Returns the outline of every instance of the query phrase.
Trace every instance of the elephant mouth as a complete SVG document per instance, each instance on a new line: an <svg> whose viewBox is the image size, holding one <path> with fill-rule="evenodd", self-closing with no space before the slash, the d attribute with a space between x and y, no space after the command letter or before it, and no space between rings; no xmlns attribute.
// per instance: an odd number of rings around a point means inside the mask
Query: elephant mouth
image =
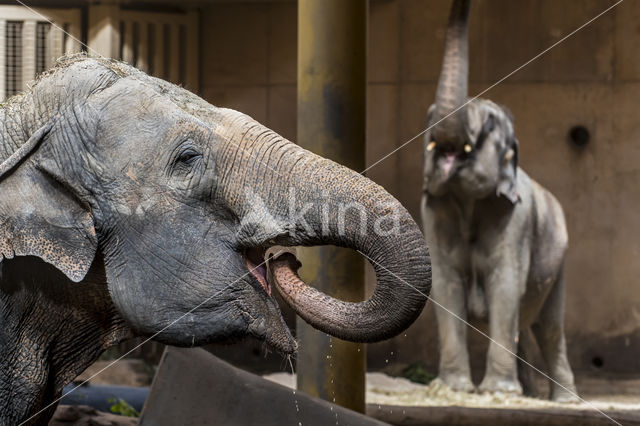
<svg viewBox="0 0 640 426"><path fill-rule="evenodd" d="M267 278L267 268L265 258L265 254L266 250L263 248L251 248L246 250L245 251L244 256L246 265L252 276L257 280L268 295L271 296L271 287Z"/></svg>
<svg viewBox="0 0 640 426"><path fill-rule="evenodd" d="M273 247L268 250L263 247L254 247L244 250L244 257L245 263L249 272L262 287L272 303L266 303L266 311L254 312L254 315L248 315L248 321L249 333L255 337L263 340L272 347L284 354L289 355L297 352L297 345L282 317L278 308L278 304L272 294L272 286L274 279L270 263L267 263L267 256L271 263L271 257L270 253L273 249ZM251 310L245 309L246 313Z"/></svg>
<svg viewBox="0 0 640 426"><path fill-rule="evenodd" d="M455 161L457 158L458 154L454 152L452 153L446 153L441 161L442 167L443 172L445 177L449 177Z"/></svg>

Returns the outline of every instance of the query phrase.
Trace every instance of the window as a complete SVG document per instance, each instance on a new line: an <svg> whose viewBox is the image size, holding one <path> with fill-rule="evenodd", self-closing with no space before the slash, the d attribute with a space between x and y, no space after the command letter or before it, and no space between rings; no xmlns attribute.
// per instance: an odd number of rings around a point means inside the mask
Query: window
<svg viewBox="0 0 640 426"><path fill-rule="evenodd" d="M80 36L80 11L76 9L37 9L33 11L20 6L0 6L0 101L24 90L37 74L49 68L59 56L69 53L80 51L80 44L77 40ZM55 22L53 26L49 21Z"/></svg>

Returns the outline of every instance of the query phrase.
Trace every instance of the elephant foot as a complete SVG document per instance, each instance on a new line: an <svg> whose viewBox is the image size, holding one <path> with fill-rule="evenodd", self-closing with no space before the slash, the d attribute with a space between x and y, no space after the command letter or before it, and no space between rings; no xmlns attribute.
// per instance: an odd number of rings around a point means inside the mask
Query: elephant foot
<svg viewBox="0 0 640 426"><path fill-rule="evenodd" d="M439 377L449 388L455 391L464 392L474 392L475 388L469 376L460 374L440 374Z"/></svg>
<svg viewBox="0 0 640 426"><path fill-rule="evenodd" d="M551 394L551 400L555 402L564 403L577 403L582 402L578 395L575 386L566 386L567 389L562 388L555 386L554 387Z"/></svg>
<svg viewBox="0 0 640 426"><path fill-rule="evenodd" d="M521 384L515 379L500 377L488 377L486 375L479 387L479 391L485 393L501 393L517 395L522 395L523 392Z"/></svg>

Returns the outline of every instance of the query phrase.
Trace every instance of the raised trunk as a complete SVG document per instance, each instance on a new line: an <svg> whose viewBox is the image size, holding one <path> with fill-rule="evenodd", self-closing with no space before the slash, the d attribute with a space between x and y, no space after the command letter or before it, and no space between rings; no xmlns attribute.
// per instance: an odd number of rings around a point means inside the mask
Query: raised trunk
<svg viewBox="0 0 640 426"><path fill-rule="evenodd" d="M299 315L315 327L337 337L348 340L370 342L392 337L408 327L419 315L428 297L431 281L430 258L421 232L407 211L381 187L354 171L311 153L290 142L241 114L229 112L226 127L235 131L226 138L230 142L224 157L235 159L227 164L226 181L221 186L233 211L242 211L240 237L248 245L265 247L272 245L295 246L336 245L357 250L370 261L376 271L377 283L374 293L369 300L356 303L337 300L302 283L296 276L297 262L286 255L275 264L274 274L281 279L275 283L285 299Z"/></svg>
<svg viewBox="0 0 640 426"><path fill-rule="evenodd" d="M430 124L443 120L432 131L433 138L439 143L454 143L459 149L466 141L466 108L459 108L467 101L468 91L468 38L467 23L470 7L470 0L454 0L451 10L446 35L443 63L436 95L436 107ZM453 113L457 108L461 109ZM445 119L449 114L453 115Z"/></svg>

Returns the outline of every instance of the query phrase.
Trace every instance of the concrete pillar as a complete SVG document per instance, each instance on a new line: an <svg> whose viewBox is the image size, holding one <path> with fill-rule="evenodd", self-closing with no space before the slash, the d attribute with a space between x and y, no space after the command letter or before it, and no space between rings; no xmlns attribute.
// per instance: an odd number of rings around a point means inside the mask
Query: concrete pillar
<svg viewBox="0 0 640 426"><path fill-rule="evenodd" d="M133 21L130 19L122 19L124 26L124 34L120 34L120 37L123 38L122 49L122 57L121 59L131 65L135 66L134 57L134 48L133 25Z"/></svg>
<svg viewBox="0 0 640 426"><path fill-rule="evenodd" d="M298 143L307 149L358 171L364 170L365 148L366 30L368 1L364 0L300 0L298 4ZM364 412L365 369L365 345L345 342L317 331L298 318L297 330L300 346L297 363L297 389L357 411ZM364 299L364 266L362 258L356 252L330 247L322 247L312 251L303 249L301 257L303 278L326 293L344 300L357 301Z"/></svg>
<svg viewBox="0 0 640 426"><path fill-rule="evenodd" d="M81 41L82 37L81 30L81 20L79 11L77 12L78 18L70 21L66 29L71 36L67 36L63 50L65 54L80 52L82 49Z"/></svg>
<svg viewBox="0 0 640 426"><path fill-rule="evenodd" d="M36 31L37 21L29 19L24 21L22 29L22 90L27 90L27 84L31 83L34 80L36 72L36 57L35 53L36 47Z"/></svg>
<svg viewBox="0 0 640 426"><path fill-rule="evenodd" d="M119 5L109 4L105 5L89 5L88 46L90 51L109 58L119 58L119 52L120 39L119 30Z"/></svg>
<svg viewBox="0 0 640 426"><path fill-rule="evenodd" d="M197 93L199 86L199 68L198 64L199 58L199 39L198 35L199 21L199 16L197 10L188 12L186 39L186 46L181 46L181 49L186 49L186 73L185 80L183 83L187 89Z"/></svg>
<svg viewBox="0 0 640 426"><path fill-rule="evenodd" d="M149 26L147 22L141 21L138 25L138 38L137 42L138 44L137 51L138 49L138 54L136 66L140 69L145 72L149 72L148 61L149 57L148 42L148 34Z"/></svg>
<svg viewBox="0 0 640 426"><path fill-rule="evenodd" d="M164 25L160 22L156 22L154 26L154 52L153 75L157 77L167 79L168 77L164 72L164 62L165 44L169 41L164 39Z"/></svg>
<svg viewBox="0 0 640 426"><path fill-rule="evenodd" d="M48 42L47 43L46 68L51 67L55 62L55 60L66 53L64 44L63 46L64 35L63 31L60 27L60 25L56 23L56 25L51 25L49 32ZM68 37L69 40L72 37Z"/></svg>
<svg viewBox="0 0 640 426"><path fill-rule="evenodd" d="M180 49L181 47L179 43L180 40L179 35L180 25L177 23L172 23L170 26L170 35L169 60L170 64L169 69L169 75L165 77L170 81L176 84L182 83L179 78L180 58Z"/></svg>

